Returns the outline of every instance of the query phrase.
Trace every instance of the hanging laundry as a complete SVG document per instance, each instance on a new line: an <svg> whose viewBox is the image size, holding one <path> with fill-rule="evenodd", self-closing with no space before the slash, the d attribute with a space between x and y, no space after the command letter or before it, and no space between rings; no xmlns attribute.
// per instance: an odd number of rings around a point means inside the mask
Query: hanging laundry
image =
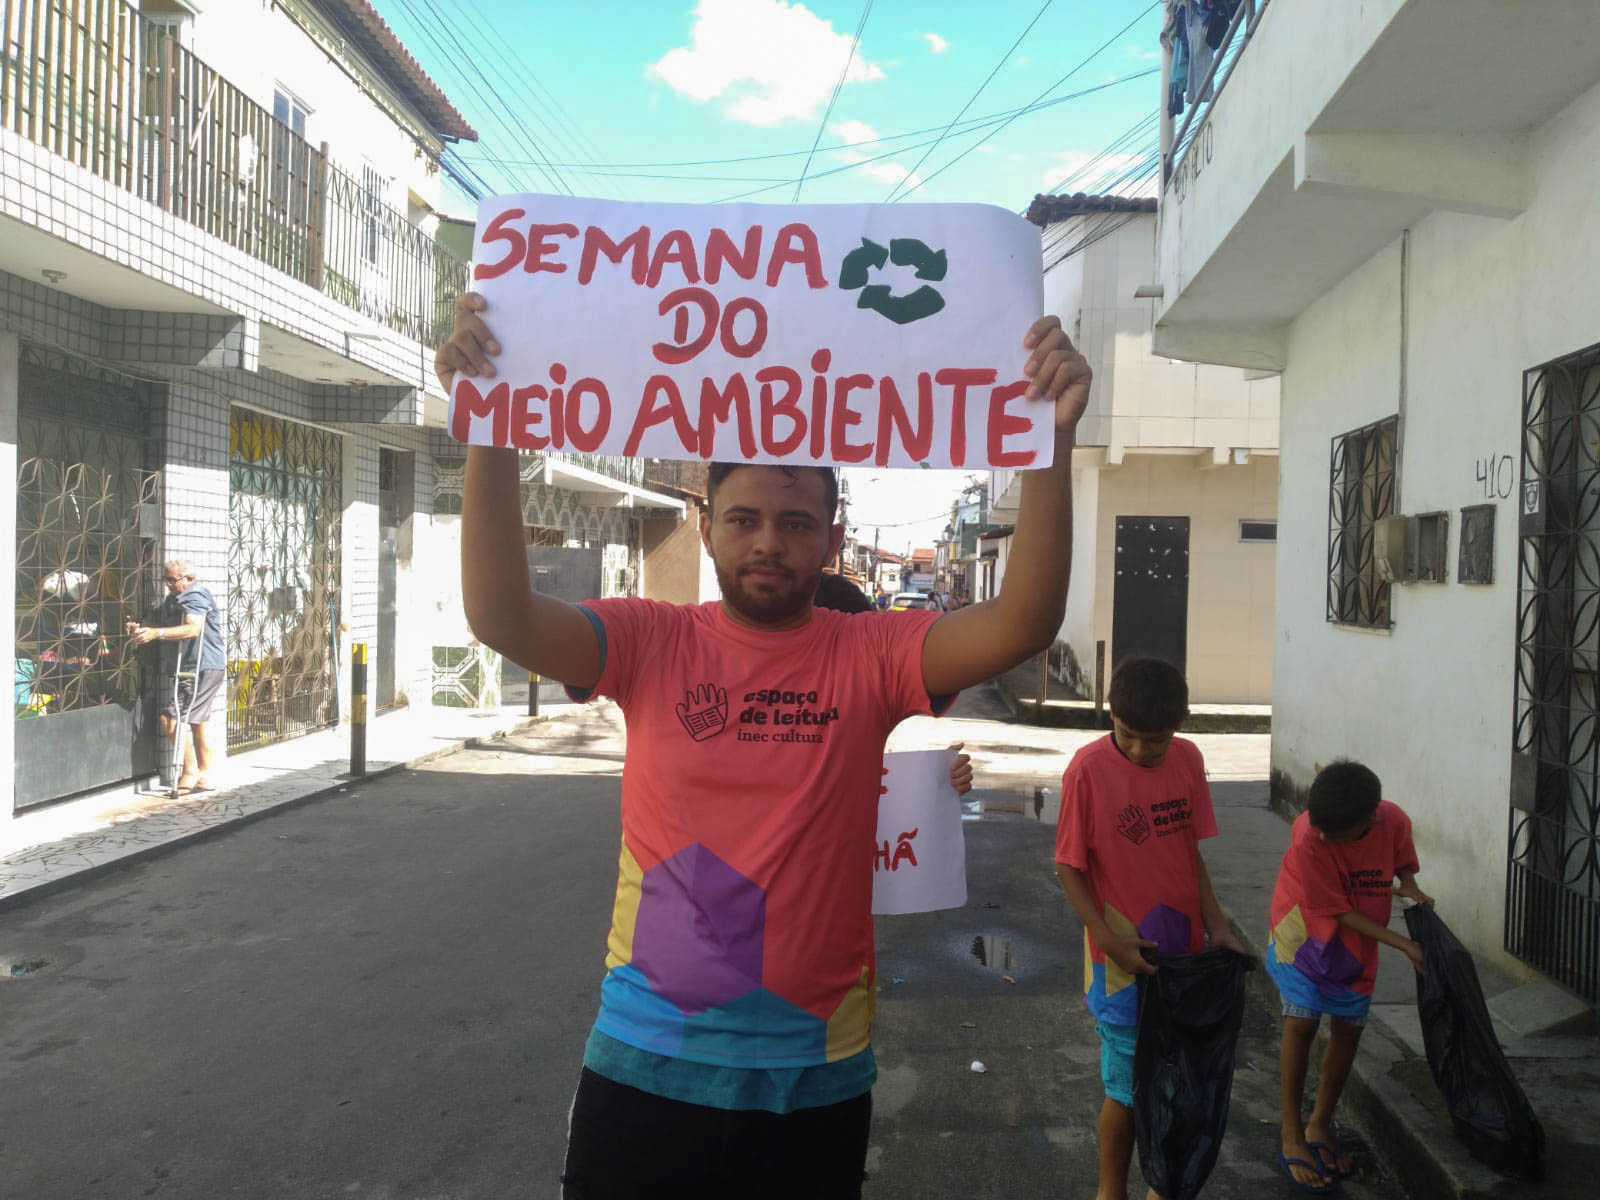
<svg viewBox="0 0 1600 1200"><path fill-rule="evenodd" d="M1168 8L1172 41L1170 47L1172 53L1167 110L1169 116L1177 117L1184 111L1191 66L1191 51L1188 34L1187 5L1180 2ZM1169 34L1164 30L1163 43Z"/></svg>
<svg viewBox="0 0 1600 1200"><path fill-rule="evenodd" d="M1201 0L1189 0L1185 14L1186 40L1189 50L1186 96L1188 104L1192 106L1208 100L1211 95L1209 80L1215 53L1213 47L1206 42L1206 31L1212 14L1204 7Z"/></svg>
<svg viewBox="0 0 1600 1200"><path fill-rule="evenodd" d="M1225 39L1241 0L1203 0L1210 14L1206 29L1205 42L1213 50L1219 49Z"/></svg>

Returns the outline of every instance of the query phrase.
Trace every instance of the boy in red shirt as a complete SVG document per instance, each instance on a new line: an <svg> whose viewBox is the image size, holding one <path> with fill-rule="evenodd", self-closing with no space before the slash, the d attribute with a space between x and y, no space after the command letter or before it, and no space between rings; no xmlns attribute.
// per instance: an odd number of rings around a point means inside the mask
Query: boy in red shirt
<svg viewBox="0 0 1600 1200"><path fill-rule="evenodd" d="M1197 843L1217 833L1202 756L1195 744L1174 735L1187 716L1187 681L1174 665L1154 658L1129 658L1117 667L1108 690L1113 733L1077 751L1064 776L1056 851L1057 875L1085 927L1085 1001L1102 1044L1102 1074L1106 1096L1099 1119L1099 1200L1124 1200L1135 1135L1132 1105L1133 1059L1137 1028L1137 975L1157 972L1140 952L1144 946L1174 953L1197 953L1210 944L1242 952L1217 901Z"/></svg>
<svg viewBox="0 0 1600 1200"><path fill-rule="evenodd" d="M1409 819L1399 807L1382 799L1379 778L1366 766L1345 759L1322 769L1310 787L1307 811L1296 817L1274 890L1266 966L1280 990L1285 1021L1281 1047L1282 1145L1277 1164L1297 1185L1316 1194L1328 1194L1353 1165L1334 1145L1332 1114L1352 1065L1371 1001L1377 971L1379 941L1403 950L1420 974L1423 956L1417 943L1387 928L1395 894L1425 905L1434 902L1414 884L1418 865ZM1309 1120L1302 1124L1302 1102L1310 1050L1324 1012L1331 1020L1315 1104Z"/></svg>

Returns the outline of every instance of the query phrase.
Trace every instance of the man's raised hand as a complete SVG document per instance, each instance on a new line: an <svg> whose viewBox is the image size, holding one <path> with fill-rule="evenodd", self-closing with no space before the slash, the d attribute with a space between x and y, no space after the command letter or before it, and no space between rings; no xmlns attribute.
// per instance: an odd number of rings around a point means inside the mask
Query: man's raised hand
<svg viewBox="0 0 1600 1200"><path fill-rule="evenodd" d="M501 348L478 315L487 309L487 301L479 294L467 291L456 302L454 326L451 335L436 351L434 368L446 393L450 393L453 375L457 372L473 377L480 375L491 377L496 373L489 356L500 354Z"/></svg>
<svg viewBox="0 0 1600 1200"><path fill-rule="evenodd" d="M1031 381L1025 396L1029 399L1044 399L1055 404L1055 424L1058 432L1073 432L1086 407L1093 374L1088 362L1072 345L1057 316L1046 316L1037 320L1028 331L1023 345L1031 351L1023 372Z"/></svg>

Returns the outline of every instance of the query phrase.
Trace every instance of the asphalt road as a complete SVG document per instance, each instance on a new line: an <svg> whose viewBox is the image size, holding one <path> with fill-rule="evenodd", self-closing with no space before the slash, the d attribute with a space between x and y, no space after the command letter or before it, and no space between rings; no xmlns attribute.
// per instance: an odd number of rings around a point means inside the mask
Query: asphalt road
<svg viewBox="0 0 1600 1200"><path fill-rule="evenodd" d="M269 817L0 914L0 960L44 964L26 976L0 979L0 1194L38 1200L78 1198L430 1200L556 1195L566 1112L595 1006L616 869L621 738L616 720L593 713ZM997 812L967 823L970 900L965 910L879 920L878 1082L868 1197L1086 1197L1094 1194L1094 1123L1100 1102L1097 1046L1079 1000L1080 934L1051 871L1052 828L1027 813ZM1253 1007L1242 1044L1229 1132L1208 1196L1299 1195L1276 1171L1276 1027ZM1005 808L1021 780L1054 785L1038 748L998 721L992 696L967 700L956 729L1007 788L976 793ZM1368 1180L1341 1189L1354 1198L1402 1195L1368 1159Z"/></svg>

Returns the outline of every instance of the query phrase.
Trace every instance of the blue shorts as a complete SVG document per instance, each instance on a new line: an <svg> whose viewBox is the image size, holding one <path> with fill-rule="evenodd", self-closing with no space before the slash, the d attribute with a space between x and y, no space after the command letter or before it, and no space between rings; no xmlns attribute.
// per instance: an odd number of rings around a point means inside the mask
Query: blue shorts
<svg viewBox="0 0 1600 1200"><path fill-rule="evenodd" d="M1134 1052L1137 1038L1137 1026L1113 1024L1097 1021L1094 1027L1102 1043L1101 1066L1102 1079L1106 1097L1131 1108L1133 1101Z"/></svg>
<svg viewBox="0 0 1600 1200"><path fill-rule="evenodd" d="M1319 1021L1324 1014L1321 1010L1282 999L1282 1013L1284 1017L1307 1019ZM1368 1012L1364 1010L1358 1013L1350 1011L1338 1014L1330 1014L1335 1018L1355 1027L1364 1027L1368 1018Z"/></svg>

